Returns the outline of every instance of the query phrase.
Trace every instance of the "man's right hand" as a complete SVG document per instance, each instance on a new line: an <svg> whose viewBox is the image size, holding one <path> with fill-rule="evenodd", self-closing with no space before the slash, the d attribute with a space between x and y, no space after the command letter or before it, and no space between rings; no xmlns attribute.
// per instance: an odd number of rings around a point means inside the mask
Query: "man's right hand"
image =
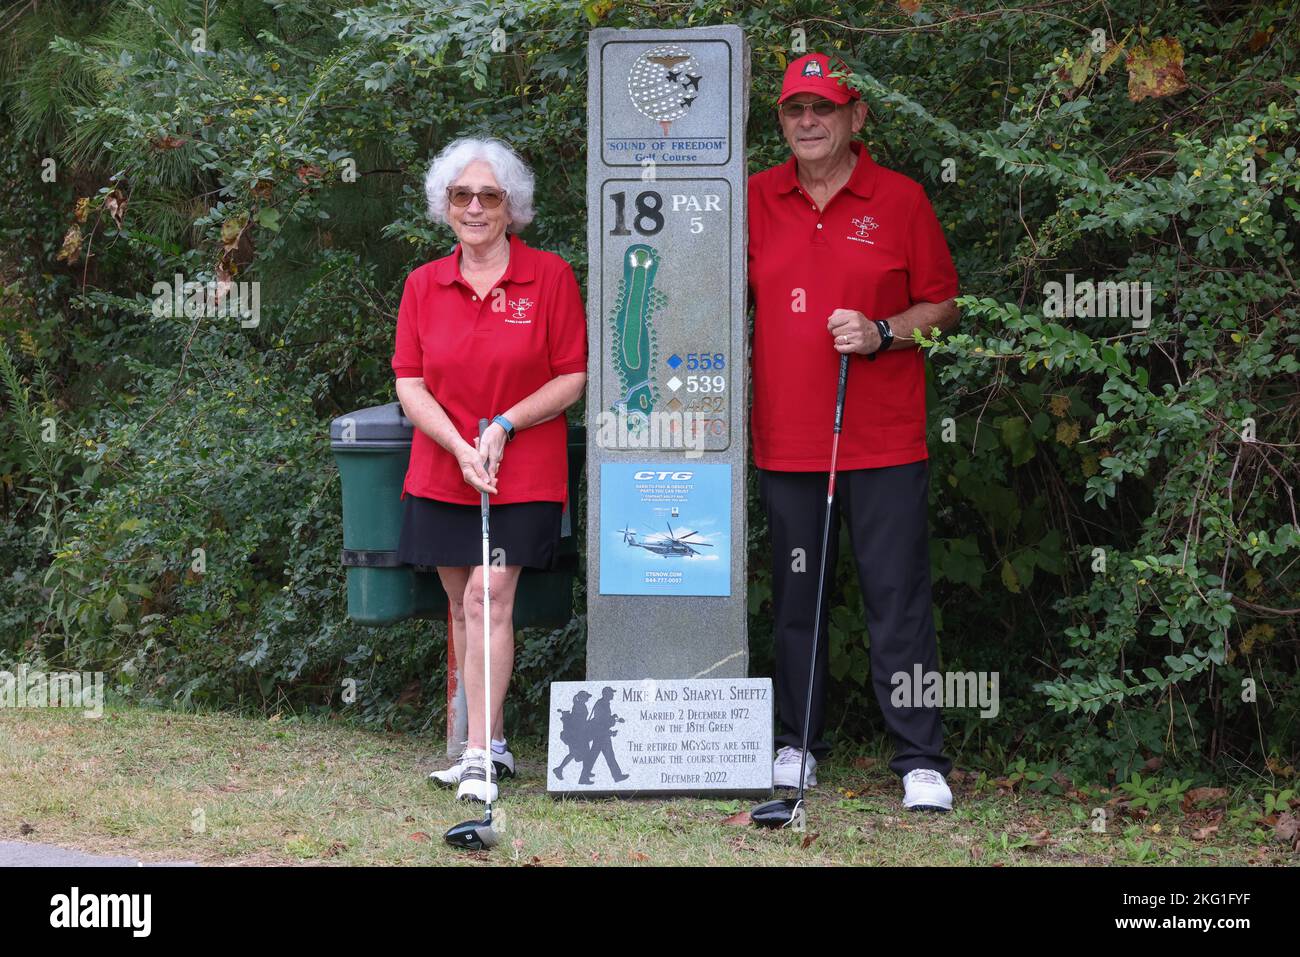
<svg viewBox="0 0 1300 957"><path fill-rule="evenodd" d="M463 480L477 491L496 495L498 490L485 468L479 451L468 443L463 444L457 455L457 460L462 472Z"/></svg>

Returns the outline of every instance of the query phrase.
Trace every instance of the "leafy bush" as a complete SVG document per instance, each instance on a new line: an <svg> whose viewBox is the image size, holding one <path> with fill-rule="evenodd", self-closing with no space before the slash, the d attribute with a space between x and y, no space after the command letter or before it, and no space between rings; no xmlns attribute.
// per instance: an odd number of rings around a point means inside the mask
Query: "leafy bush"
<svg viewBox="0 0 1300 957"><path fill-rule="evenodd" d="M538 171L539 215L527 238L585 268L586 31L592 26L743 25L751 44L750 169L786 158L771 108L798 29L811 49L838 49L873 107L865 136L875 157L924 184L946 229L962 281L963 326L930 350L932 573L944 668L1000 672L1002 705L997 721L948 712L949 743L962 761L1068 767L1081 776L1129 781L1154 758L1203 774L1240 766L1285 777L1296 760L1300 683L1296 678L1298 329L1295 11L1287 3L1150 6L1052 3L1017 12L994 4L889 3L738 5L709 0L657 7L529 0L483 3L129 0L94 5L63 0L26 9L0 44L4 234L0 260L0 366L12 425L0 433L0 498L5 508L0 653L110 670L140 700L336 710L368 722L427 729L442 719L443 626L420 623L372 631L345 619L337 481L324 438L330 417L392 398L388 366L400 282L411 268L448 250L451 235L424 220L420 172L438 147L460 132L496 133L517 144ZM879 729L857 583L845 554L836 580L830 641L840 735L857 738ZM511 727L540 728L546 681L582 673L582 615L566 628L522 634ZM192 280L256 278L263 286L257 326L155 314L153 285L179 273ZM1048 314L1048 283L1082 280L1150 283L1151 321ZM770 673L770 592L763 520L751 490L750 605L754 673ZM354 709L339 698L345 677L360 681Z"/></svg>

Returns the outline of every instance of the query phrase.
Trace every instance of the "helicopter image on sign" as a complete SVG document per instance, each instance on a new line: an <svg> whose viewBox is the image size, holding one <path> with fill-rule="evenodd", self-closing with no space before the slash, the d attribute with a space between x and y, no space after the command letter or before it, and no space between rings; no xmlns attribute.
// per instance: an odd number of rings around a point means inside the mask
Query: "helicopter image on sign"
<svg viewBox="0 0 1300 957"><path fill-rule="evenodd" d="M624 544L630 547L642 548L662 557L685 557L702 554L695 547L714 547L711 543L691 539L699 533L694 530L677 536L668 523L667 537L660 535L654 539L643 542L637 541L635 530L627 527L621 530Z"/></svg>

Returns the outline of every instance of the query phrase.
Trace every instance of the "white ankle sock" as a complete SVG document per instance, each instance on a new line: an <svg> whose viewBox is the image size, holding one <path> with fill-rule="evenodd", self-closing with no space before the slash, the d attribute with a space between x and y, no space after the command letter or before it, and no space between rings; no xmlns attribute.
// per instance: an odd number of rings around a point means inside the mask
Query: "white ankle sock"
<svg viewBox="0 0 1300 957"><path fill-rule="evenodd" d="M507 742L505 739L499 740L493 739L491 742L491 748L493 752L499 754L504 753L507 749Z"/></svg>

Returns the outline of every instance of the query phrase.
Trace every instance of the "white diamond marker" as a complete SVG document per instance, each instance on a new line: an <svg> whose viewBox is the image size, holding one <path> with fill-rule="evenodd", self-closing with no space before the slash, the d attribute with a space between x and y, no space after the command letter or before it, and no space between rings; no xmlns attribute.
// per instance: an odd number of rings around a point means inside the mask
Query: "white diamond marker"
<svg viewBox="0 0 1300 957"><path fill-rule="evenodd" d="M682 381L675 376L666 383L669 389L675 392L683 385Z"/></svg>

